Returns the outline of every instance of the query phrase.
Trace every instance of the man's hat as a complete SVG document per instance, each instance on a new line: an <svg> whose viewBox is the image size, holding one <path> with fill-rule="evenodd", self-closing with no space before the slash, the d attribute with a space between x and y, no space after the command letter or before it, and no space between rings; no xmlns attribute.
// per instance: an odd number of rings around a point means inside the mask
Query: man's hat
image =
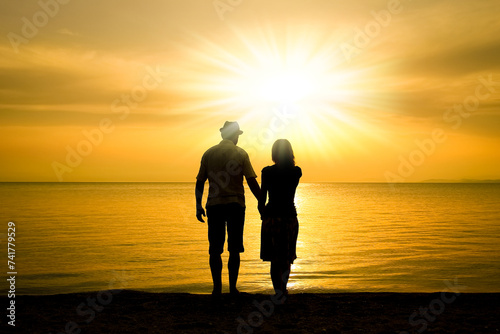
<svg viewBox="0 0 500 334"><path fill-rule="evenodd" d="M241 132L239 125L236 121L234 122L227 121L223 124L225 125L221 128L220 127L220 132L226 135L230 135L228 136L235 134L241 135L243 132L242 130Z"/></svg>

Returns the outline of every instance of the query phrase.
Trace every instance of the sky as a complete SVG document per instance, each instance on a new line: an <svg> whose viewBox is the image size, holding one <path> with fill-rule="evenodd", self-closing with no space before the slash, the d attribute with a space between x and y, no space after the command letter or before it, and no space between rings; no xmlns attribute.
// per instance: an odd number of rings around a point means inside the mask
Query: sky
<svg viewBox="0 0 500 334"><path fill-rule="evenodd" d="M276 139L287 138L291 143L305 182L416 182L432 179L500 179L500 2L496 0L391 0L387 1L279 0L151 0L143 2L127 0L44 0L36 1L3 1L0 13L0 129L4 138L0 143L0 182L47 182L126 181L137 182L194 182L203 152L221 140L219 129L225 121L238 121L244 132L237 144L247 151L260 180L260 170L271 163L271 146Z"/></svg>

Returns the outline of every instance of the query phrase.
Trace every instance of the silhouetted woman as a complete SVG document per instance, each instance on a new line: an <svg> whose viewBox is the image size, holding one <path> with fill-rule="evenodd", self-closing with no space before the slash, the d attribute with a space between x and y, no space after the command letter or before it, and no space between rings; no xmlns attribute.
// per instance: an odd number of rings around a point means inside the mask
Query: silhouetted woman
<svg viewBox="0 0 500 334"><path fill-rule="evenodd" d="M300 167L296 166L293 152L290 142L285 139L279 139L272 146L272 158L274 165L265 167L262 171L261 195L258 204L258 208L262 218L261 241L261 260L272 262L270 272L273 285L276 295L287 294L287 286L291 265L296 258L296 244L298 233L298 222L294 199L296 188L302 175ZM269 192L269 202L265 203Z"/></svg>

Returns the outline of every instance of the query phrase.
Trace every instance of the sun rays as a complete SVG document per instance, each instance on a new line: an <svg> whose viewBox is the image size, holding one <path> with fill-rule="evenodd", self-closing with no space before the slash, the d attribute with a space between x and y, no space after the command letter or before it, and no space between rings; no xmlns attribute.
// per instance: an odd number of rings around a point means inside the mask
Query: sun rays
<svg viewBox="0 0 500 334"><path fill-rule="evenodd" d="M269 147L275 139L287 137L298 151L332 156L340 153L347 148L361 148L359 133L377 140L383 140L378 133L363 117L363 111L370 89L369 84L373 84L375 67L351 67L336 48L331 35L327 36L307 29L301 31L289 29L280 37L271 29L258 28L249 32L233 29L231 34L218 41L198 35L193 36L197 42L195 48L188 49L190 55L184 76L192 78L190 82L180 83L178 88L182 94L188 94L195 99L184 112L195 113L200 116L196 122L217 125L225 120L238 120L245 128L245 137L241 145L259 146L256 152Z"/></svg>

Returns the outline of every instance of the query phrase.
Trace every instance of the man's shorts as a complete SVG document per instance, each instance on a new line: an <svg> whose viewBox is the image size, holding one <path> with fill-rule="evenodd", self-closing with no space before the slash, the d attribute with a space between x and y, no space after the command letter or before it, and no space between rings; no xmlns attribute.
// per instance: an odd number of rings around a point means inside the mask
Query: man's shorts
<svg viewBox="0 0 500 334"><path fill-rule="evenodd" d="M228 243L228 252L244 252L243 241L243 234L245 214L245 208L237 203L230 203L228 204L224 204L209 206L207 206L208 234L209 244L209 254L222 254L225 241L226 227L227 225Z"/></svg>

